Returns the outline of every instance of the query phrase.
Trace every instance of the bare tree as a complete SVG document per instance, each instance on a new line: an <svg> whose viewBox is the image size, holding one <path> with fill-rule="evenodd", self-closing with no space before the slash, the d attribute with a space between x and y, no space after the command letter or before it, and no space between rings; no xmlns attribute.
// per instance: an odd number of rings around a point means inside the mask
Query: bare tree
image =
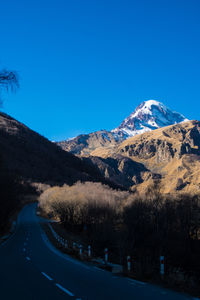
<svg viewBox="0 0 200 300"><path fill-rule="evenodd" d="M12 92L16 91L17 88L19 88L19 81L18 74L14 71L10 71L6 69L2 69L4 70L0 70L0 106L2 103L2 99L1 94L2 90L10 91Z"/></svg>

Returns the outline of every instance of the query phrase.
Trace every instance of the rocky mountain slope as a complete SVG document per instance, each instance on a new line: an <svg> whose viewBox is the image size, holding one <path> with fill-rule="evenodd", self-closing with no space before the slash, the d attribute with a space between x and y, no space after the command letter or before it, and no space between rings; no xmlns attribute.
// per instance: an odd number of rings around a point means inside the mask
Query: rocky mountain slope
<svg viewBox="0 0 200 300"><path fill-rule="evenodd" d="M149 185L153 183L155 179L159 179L161 182L162 191L166 193L173 192L179 192L200 193L200 178L199 174L200 166L200 121L189 121L140 134L128 139L117 145L111 149L99 148L92 153L93 156L98 154L98 158L94 157L90 158L98 167L101 172L110 179L117 182L126 182L126 185L133 189L137 189L140 193L145 191ZM122 161L125 166L125 170L121 166ZM104 162L101 165L99 159ZM109 165L105 168L105 162Z"/></svg>
<svg viewBox="0 0 200 300"><path fill-rule="evenodd" d="M105 130L101 130L93 133L87 134L82 134L72 139L64 141L58 142L57 145L60 146L63 150L68 151L74 154L83 155L81 156L88 155L91 153L91 152L100 147L112 147L120 142L122 142L124 139L110 132Z"/></svg>
<svg viewBox="0 0 200 300"><path fill-rule="evenodd" d="M127 138L139 134L156 129L167 126L185 121L189 121L181 114L173 111L160 102L153 100L148 100L140 104L131 115L122 122L120 126L111 131L114 133L121 136L126 136Z"/></svg>
<svg viewBox="0 0 200 300"><path fill-rule="evenodd" d="M98 151L98 147L99 148L105 147L106 151L120 143L128 138L145 132L150 131L166 126L179 123L187 120L184 116L167 108L164 104L154 100L148 100L139 105L130 116L123 121L120 126L110 131L103 130L88 134L83 134L76 137L72 139L63 141L57 143L61 148L74 154L83 156L90 155L94 151Z"/></svg>

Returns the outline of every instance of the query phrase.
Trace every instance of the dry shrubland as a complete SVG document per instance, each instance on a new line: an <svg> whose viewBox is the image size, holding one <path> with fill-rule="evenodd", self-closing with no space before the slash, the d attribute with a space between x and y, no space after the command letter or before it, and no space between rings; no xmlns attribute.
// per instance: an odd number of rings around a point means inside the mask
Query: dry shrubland
<svg viewBox="0 0 200 300"><path fill-rule="evenodd" d="M114 190L105 185L98 183L87 182L83 183L78 182L72 186L54 187L47 190L40 196L40 208L47 214L60 220L61 224L68 230L74 232L85 233L90 244L97 249L97 253L102 251L105 246L111 248L116 244L116 229L115 231L116 224L122 223L123 206L128 200L130 196L129 192L120 191Z"/></svg>
<svg viewBox="0 0 200 300"><path fill-rule="evenodd" d="M100 183L93 183L89 182L83 183L79 182L72 186L53 187L44 191L39 200L41 209L48 215L58 218L64 227L72 232L77 232L87 238L91 245L102 253L103 247L108 247L122 263L126 255L131 255L138 264L134 270L151 277L154 272L159 272L159 256L164 255L167 262L166 272L170 272L176 268L181 269L188 274L194 274L197 278L200 274L200 197L187 195L171 196L173 195L163 196L160 192L159 184L150 187L146 195L142 198L137 194L121 191L113 190L107 186Z"/></svg>
<svg viewBox="0 0 200 300"><path fill-rule="evenodd" d="M119 214L122 210L122 206L124 202L126 202L130 195L128 192L114 190L105 185L98 183L88 182L82 183L78 182L72 186L64 185L61 187L53 187L48 189L41 195L39 200L40 204L40 208L46 213L59 218L61 222L65 223L76 224L87 223L89 220L89 214L95 223L95 217L99 216L98 222L102 222L102 215L109 211L115 214Z"/></svg>

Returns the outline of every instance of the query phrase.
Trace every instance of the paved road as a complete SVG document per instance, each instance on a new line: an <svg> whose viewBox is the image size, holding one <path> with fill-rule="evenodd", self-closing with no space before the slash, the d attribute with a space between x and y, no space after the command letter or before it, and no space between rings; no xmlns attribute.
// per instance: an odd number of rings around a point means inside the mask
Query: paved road
<svg viewBox="0 0 200 300"><path fill-rule="evenodd" d="M24 207L19 216L18 221L17 229L14 235L4 244L0 248L0 299L23 299L27 300L76 299L88 300L125 299L143 300L144 299L166 300L171 299L177 300L186 299L192 299L192 297L180 294L152 285L133 281L127 278L113 276L113 274L75 260L62 254L51 245L42 231L39 224L39 217L35 215L36 204L31 204Z"/></svg>

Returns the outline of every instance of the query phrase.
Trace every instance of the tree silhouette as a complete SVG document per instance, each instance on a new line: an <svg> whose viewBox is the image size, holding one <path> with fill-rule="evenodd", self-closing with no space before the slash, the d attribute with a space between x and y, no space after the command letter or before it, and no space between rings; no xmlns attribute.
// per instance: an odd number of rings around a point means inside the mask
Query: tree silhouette
<svg viewBox="0 0 200 300"><path fill-rule="evenodd" d="M10 71L6 69L2 69L4 70L0 70L0 106L2 103L2 99L1 94L3 90L14 92L18 87L19 89L19 81L17 72L13 71Z"/></svg>

